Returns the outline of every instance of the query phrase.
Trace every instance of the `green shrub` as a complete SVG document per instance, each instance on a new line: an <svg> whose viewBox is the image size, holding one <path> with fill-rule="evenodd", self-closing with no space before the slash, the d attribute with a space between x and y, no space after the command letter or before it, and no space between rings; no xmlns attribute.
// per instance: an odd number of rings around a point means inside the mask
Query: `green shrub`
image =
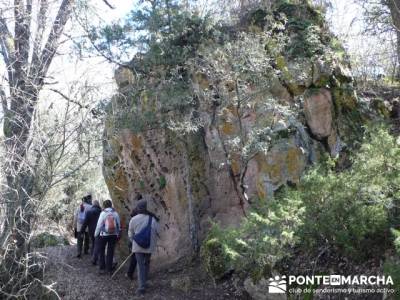
<svg viewBox="0 0 400 300"><path fill-rule="evenodd" d="M295 197L284 197L278 201L271 201L266 204L260 203L257 208L250 212L239 228L235 228L221 229L219 225L214 225L203 245L202 252L202 256L207 269L214 278L218 278L231 269L240 270L250 275L256 280L270 274L271 268L280 260L290 253L289 249L298 241L295 235L295 230L301 223L302 216L305 210L300 207L299 199Z"/></svg>
<svg viewBox="0 0 400 300"><path fill-rule="evenodd" d="M271 269L282 259L291 255L291 249L295 246L304 252L320 251L321 246L328 246L340 256L346 256L358 260L384 254L385 249L392 247L390 236L390 229L394 224L398 224L396 208L400 195L400 146L387 130L382 128L368 129L362 145L352 160L352 167L339 173L334 170L335 163L330 160L310 170L304 177L296 189L285 188L272 200L259 202L243 221L239 228L222 229L215 224L203 246L203 258L208 264L207 268L213 276L219 276L231 268L250 274L255 280L269 275ZM398 232L394 231L396 238L395 245L400 245Z"/></svg>
<svg viewBox="0 0 400 300"><path fill-rule="evenodd" d="M63 245L68 245L69 243L66 239L60 236L56 236L52 234L46 232L42 232L42 233L32 237L30 243L31 247L34 248L41 248L54 246Z"/></svg>
<svg viewBox="0 0 400 300"><path fill-rule="evenodd" d="M162 189L164 189L165 188L167 183L166 180L165 176L160 176L159 181L158 179L159 184L159 188Z"/></svg>
<svg viewBox="0 0 400 300"><path fill-rule="evenodd" d="M394 245L397 253L400 254L400 231L392 228L391 231L394 237Z"/></svg>
<svg viewBox="0 0 400 300"><path fill-rule="evenodd" d="M379 248L386 247L389 242L389 229L394 220L393 208L395 203L400 197L399 191L400 177L400 163L398 159L400 152L400 148L393 137L385 129L380 128L370 130L365 136L363 144L354 157L352 167L344 172L337 173L329 168L319 166L315 168L305 176L297 192L298 196L302 201L305 208L305 216L312 216L305 219L303 225L298 234L306 247L316 247L325 244L335 247L340 254L352 256L361 259L379 252Z"/></svg>
<svg viewBox="0 0 400 300"><path fill-rule="evenodd" d="M330 36L325 32L320 30L323 28L324 18L322 14L316 9L306 2L302 3L292 3L292 1L283 0L285 1L276 1L276 11L285 15L287 20L286 25L286 29L290 34L291 37L288 44L285 47L286 53L291 57L312 57L315 55L323 55L326 51L326 44L329 43Z"/></svg>
<svg viewBox="0 0 400 300"><path fill-rule="evenodd" d="M220 239L213 237L207 240L204 244L201 250L201 256L203 259L204 264L208 273L213 275L213 277L217 279L220 278L229 271L232 267L232 262L237 254L230 250L226 242Z"/></svg>
<svg viewBox="0 0 400 300"><path fill-rule="evenodd" d="M399 299L400 297L400 262L398 258L394 258L392 257L387 259L386 259L383 265L383 270L385 275L387 276L391 276L392 279L395 286L391 287L395 290L395 294L394 292L395 297L390 299Z"/></svg>

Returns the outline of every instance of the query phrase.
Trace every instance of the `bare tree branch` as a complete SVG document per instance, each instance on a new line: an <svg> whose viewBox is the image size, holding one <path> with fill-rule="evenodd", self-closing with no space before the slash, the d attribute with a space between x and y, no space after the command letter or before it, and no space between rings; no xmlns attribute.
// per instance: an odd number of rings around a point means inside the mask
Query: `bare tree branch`
<svg viewBox="0 0 400 300"><path fill-rule="evenodd" d="M43 81L52 60L56 52L58 45L58 43L64 28L69 18L71 13L74 0L63 0L61 4L56 17L54 21L49 35L46 43L42 52L40 59L41 66L38 70L37 84L42 87Z"/></svg>
<svg viewBox="0 0 400 300"><path fill-rule="evenodd" d="M115 9L115 7L110 4L107 0L103 0L104 3L111 9Z"/></svg>
<svg viewBox="0 0 400 300"><path fill-rule="evenodd" d="M33 50L31 66L38 66L40 57L41 48L43 40L43 35L45 30L46 20L46 16L48 9L48 1L46 0L40 0L39 7L39 9L37 17L37 27L33 44ZM32 76L37 76L37 74L32 74Z"/></svg>
<svg viewBox="0 0 400 300"><path fill-rule="evenodd" d="M13 47L15 46L10 42L13 40L13 37L10 31L4 18L0 14L0 38L4 44L4 48L5 47L7 51L7 55L10 56L14 51Z"/></svg>
<svg viewBox="0 0 400 300"><path fill-rule="evenodd" d="M13 67L12 65L15 60L14 55L15 50L13 42L13 37L10 31L4 18L0 14L0 47L3 58L6 65L8 76L9 84L13 86Z"/></svg>
<svg viewBox="0 0 400 300"><path fill-rule="evenodd" d="M19 0L14 0L14 28L15 36L14 34L15 60L14 66L15 64L16 73L20 74L24 74L28 62L30 46L29 42L30 38L30 16L23 5L23 1Z"/></svg>
<svg viewBox="0 0 400 300"><path fill-rule="evenodd" d="M90 106L88 105L84 106L80 103L78 101L74 100L67 96L63 93L60 91L56 89L50 88L49 90L56 93L66 100L67 101L77 105L82 109L84 108L88 108Z"/></svg>

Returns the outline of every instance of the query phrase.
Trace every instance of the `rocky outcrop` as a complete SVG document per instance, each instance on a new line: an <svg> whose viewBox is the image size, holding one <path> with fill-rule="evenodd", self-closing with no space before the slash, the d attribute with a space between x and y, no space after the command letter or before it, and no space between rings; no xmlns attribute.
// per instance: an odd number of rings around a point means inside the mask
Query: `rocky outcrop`
<svg viewBox="0 0 400 300"><path fill-rule="evenodd" d="M104 176L115 206L122 213L125 224L130 220L128 215L139 196L148 197L150 209L161 217L161 233L156 265L160 266L198 251L200 242L206 235L212 221L236 227L253 202L269 200L281 186L297 184L307 166L317 161L324 151L336 157L349 139L345 137L357 127L357 122L350 117L357 111L358 102L353 90L348 64L336 56L327 36L320 30L310 31L320 43L315 51L297 54L278 47L283 33L291 41L295 30L297 35L304 34L290 27L280 31L267 22L256 30L254 25L239 29L233 36L211 39L199 46L195 53L175 68L157 65L149 73L136 75L127 68L117 70L115 77L120 92L110 102L104 133ZM299 9L287 11L287 18L298 18ZM314 27L322 26L319 21L315 21ZM275 12L271 17L281 16Z"/></svg>
<svg viewBox="0 0 400 300"><path fill-rule="evenodd" d="M333 115L333 107L331 94L329 90L325 89L318 89L318 90L309 95L306 95L304 103L304 112L306 119L308 125L313 135L319 140L321 140L330 136L332 132Z"/></svg>

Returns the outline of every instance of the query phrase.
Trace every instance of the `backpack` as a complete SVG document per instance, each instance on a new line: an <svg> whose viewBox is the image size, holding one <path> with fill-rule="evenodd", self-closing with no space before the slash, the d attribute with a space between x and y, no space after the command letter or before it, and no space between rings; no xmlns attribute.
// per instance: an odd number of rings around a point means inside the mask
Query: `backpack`
<svg viewBox="0 0 400 300"><path fill-rule="evenodd" d="M105 218L104 225L104 232L107 234L117 234L117 226L115 218L113 212L109 212L106 216Z"/></svg>
<svg viewBox="0 0 400 300"><path fill-rule="evenodd" d="M149 219L146 227L145 227L139 232L133 236L133 240L141 247L145 249L149 248L150 247L151 239L151 230L152 220L152 216L149 216Z"/></svg>
<svg viewBox="0 0 400 300"><path fill-rule="evenodd" d="M81 224L83 224L85 220L86 216L86 209L84 208L83 212L82 209L83 204L82 203L78 213L78 222Z"/></svg>

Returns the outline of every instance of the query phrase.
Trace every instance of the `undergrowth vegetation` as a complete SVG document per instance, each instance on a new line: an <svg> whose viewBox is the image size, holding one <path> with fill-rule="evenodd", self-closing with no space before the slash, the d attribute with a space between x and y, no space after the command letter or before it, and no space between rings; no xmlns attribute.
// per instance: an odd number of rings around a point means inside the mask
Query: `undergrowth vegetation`
<svg viewBox="0 0 400 300"><path fill-rule="evenodd" d="M374 257L383 257L386 250L399 247L399 232L392 229L395 237L394 244L391 228L398 225L398 205L400 198L400 148L399 141L389 134L387 129L380 127L367 130L361 147L352 158L352 167L338 173L335 169L335 162L329 159L309 170L296 188L287 188L278 193L275 198L259 202L249 216L238 229L222 229L216 224L203 245L202 253L208 270L218 279L231 269L249 272L255 280L268 275L283 257L290 258L294 248L309 252L316 251L322 247L328 247L334 250L338 256L350 258L356 262L364 261Z"/></svg>

